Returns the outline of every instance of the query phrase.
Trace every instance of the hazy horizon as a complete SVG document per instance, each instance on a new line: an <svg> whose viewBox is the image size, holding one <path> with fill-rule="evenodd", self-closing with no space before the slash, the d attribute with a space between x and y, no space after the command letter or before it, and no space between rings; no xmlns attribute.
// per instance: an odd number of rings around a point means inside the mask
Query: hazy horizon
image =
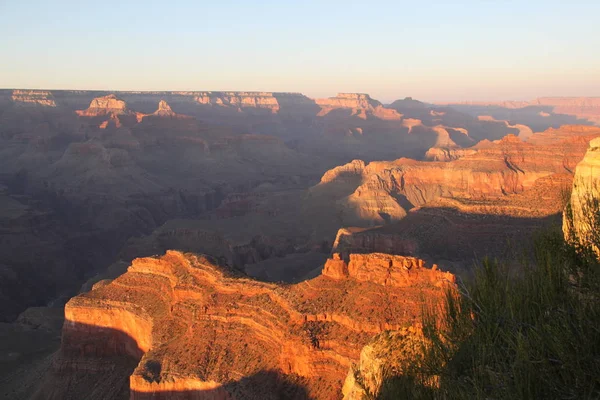
<svg viewBox="0 0 600 400"><path fill-rule="evenodd" d="M17 3L0 2L0 51L4 61L0 67L1 88L132 91L177 91L181 90L299 92L311 97L330 97L339 92L360 92L386 103L399 98L410 97L428 102L530 100L540 97L600 96L600 57L593 51L600 47L600 38L596 17L600 12L600 3L589 1L564 2L535 0L523 5L518 2L497 4L468 1L452 4L436 1L424 5L387 1L370 6L354 1L308 1L296 6L267 0L259 5L239 1L204 5L189 1L159 2L132 2L108 4L103 8L71 1L52 3L29 1Z"/></svg>

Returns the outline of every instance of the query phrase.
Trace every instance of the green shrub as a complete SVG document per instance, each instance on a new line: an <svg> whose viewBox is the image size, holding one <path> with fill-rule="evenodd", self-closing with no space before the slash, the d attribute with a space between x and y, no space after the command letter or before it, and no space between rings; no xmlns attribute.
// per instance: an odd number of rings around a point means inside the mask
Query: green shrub
<svg viewBox="0 0 600 400"><path fill-rule="evenodd" d="M402 376L388 376L378 397L384 399L593 399L600 398L600 267L593 250L586 246L565 243L560 228L538 236L535 247L535 262L523 264L517 271L510 271L500 263L488 259L482 262L471 282L459 284L460 297L447 293L446 313L442 320L433 312L423 312L424 338L421 359L408 361ZM437 384L431 385L433 376Z"/></svg>

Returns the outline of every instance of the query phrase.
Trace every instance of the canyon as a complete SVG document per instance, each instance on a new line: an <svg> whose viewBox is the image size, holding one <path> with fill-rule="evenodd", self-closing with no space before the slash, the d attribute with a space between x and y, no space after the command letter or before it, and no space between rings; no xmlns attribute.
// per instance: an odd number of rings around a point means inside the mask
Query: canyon
<svg viewBox="0 0 600 400"><path fill-rule="evenodd" d="M363 398L358 379L375 388L381 371L371 371L386 335L406 337L408 345L419 340L418 318L423 306L437 307L457 276L467 279L483 255L507 260L528 249L536 231L559 223L568 197L579 236L586 236L583 205L577 198L594 192L600 120L596 119L597 99L540 99L528 103L428 104L407 97L386 105L364 93L341 93L329 98L312 99L299 93L179 91L167 92L122 92L0 89L0 336L4 345L0 347L0 394L12 398L292 398Z"/></svg>

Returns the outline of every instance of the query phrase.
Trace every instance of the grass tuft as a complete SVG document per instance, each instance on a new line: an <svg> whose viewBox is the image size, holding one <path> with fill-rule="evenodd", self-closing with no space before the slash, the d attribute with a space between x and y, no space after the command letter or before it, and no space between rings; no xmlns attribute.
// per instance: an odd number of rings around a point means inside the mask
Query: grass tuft
<svg viewBox="0 0 600 400"><path fill-rule="evenodd" d="M434 312L423 312L423 339L420 358L407 361L401 375L389 374L377 397L383 399L411 398L416 399L600 399L600 266L593 246L572 242L566 243L559 228L539 235L535 243L535 262L524 263L518 271L512 271L497 261L484 259L471 282L459 284L459 297L449 292L446 298L444 316ZM600 229L594 233L600 238ZM600 244L598 239L592 245Z"/></svg>

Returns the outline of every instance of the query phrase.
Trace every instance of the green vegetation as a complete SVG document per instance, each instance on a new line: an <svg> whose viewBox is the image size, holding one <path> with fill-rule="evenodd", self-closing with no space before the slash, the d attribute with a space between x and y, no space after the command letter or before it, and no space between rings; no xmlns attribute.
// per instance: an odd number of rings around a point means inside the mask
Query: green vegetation
<svg viewBox="0 0 600 400"><path fill-rule="evenodd" d="M557 229L537 237L535 249L535 262L523 264L516 272L496 262L484 259L472 282L458 284L460 295L448 293L445 305L445 317L440 321L439 312L424 312L424 337L421 356L402 366L403 374L389 373L377 398L391 399L600 399L600 266L592 247L565 242L561 231Z"/></svg>

